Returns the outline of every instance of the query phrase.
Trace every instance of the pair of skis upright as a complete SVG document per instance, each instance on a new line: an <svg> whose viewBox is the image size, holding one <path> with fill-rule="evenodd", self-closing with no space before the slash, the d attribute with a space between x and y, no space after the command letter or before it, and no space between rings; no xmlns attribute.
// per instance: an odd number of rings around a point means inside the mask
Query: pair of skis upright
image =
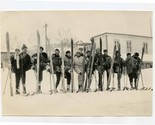
<svg viewBox="0 0 155 125"><path fill-rule="evenodd" d="M7 54L8 68L8 74L10 86L10 96L13 96L13 92L12 81L12 76L11 71L12 73L11 69L11 65L10 56L10 43L9 38L9 34L7 31L6 36L6 40ZM2 93L5 93L6 86L5 84L4 92ZM6 83L7 85L7 80ZM7 79L8 79L8 78L7 77Z"/></svg>
<svg viewBox="0 0 155 125"><path fill-rule="evenodd" d="M94 41L94 39L92 39L91 53L90 51L91 55L88 63L86 70L87 68L86 73L86 77L85 86L84 90L87 92L91 91L90 90L90 88L92 80L92 75L94 63L94 59L96 47L96 45Z"/></svg>

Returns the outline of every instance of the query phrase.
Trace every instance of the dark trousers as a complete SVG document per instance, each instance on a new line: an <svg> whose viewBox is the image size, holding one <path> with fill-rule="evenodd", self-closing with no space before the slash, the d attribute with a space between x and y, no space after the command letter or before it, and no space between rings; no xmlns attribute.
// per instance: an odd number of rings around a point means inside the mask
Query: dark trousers
<svg viewBox="0 0 155 125"><path fill-rule="evenodd" d="M135 86L136 88L136 83L138 78L138 74L135 72L133 72L129 74L128 75L131 87L133 87L133 86L132 83L133 85L133 81L134 79Z"/></svg>
<svg viewBox="0 0 155 125"><path fill-rule="evenodd" d="M103 90L102 81L102 75L104 74L99 72L99 76L98 74L99 78L99 82L98 86L99 90L103 91L101 90Z"/></svg>
<svg viewBox="0 0 155 125"><path fill-rule="evenodd" d="M108 69L106 70L107 76L107 82L109 78L109 75L110 69Z"/></svg>
<svg viewBox="0 0 155 125"><path fill-rule="evenodd" d="M65 72L65 77L67 80L67 85L70 85L71 79L71 74L69 72Z"/></svg>
<svg viewBox="0 0 155 125"><path fill-rule="evenodd" d="M56 88L57 88L60 82L61 74L61 72L56 72L56 80L57 78L56 83Z"/></svg>
<svg viewBox="0 0 155 125"><path fill-rule="evenodd" d="M43 71L40 67L39 74L39 81L40 83L43 79Z"/></svg>
<svg viewBox="0 0 155 125"><path fill-rule="evenodd" d="M26 71L21 72L20 68L19 70L18 68L15 73L15 78L16 76L15 80L16 78L16 89L18 90L19 89L20 79L22 79L22 84L25 86L26 72Z"/></svg>
<svg viewBox="0 0 155 125"><path fill-rule="evenodd" d="M106 70L107 78L107 90L109 88L110 84L110 82L108 85L109 75L110 69L108 69Z"/></svg>
<svg viewBox="0 0 155 125"><path fill-rule="evenodd" d="M121 89L121 80L122 74L121 73L117 73L118 86L118 89Z"/></svg>

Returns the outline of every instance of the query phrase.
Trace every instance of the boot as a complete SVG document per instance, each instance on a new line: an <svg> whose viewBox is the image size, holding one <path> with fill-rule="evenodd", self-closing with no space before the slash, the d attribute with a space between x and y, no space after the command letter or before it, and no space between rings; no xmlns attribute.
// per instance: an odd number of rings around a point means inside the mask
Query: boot
<svg viewBox="0 0 155 125"><path fill-rule="evenodd" d="M16 94L19 95L20 93L18 89L16 89Z"/></svg>
<svg viewBox="0 0 155 125"><path fill-rule="evenodd" d="M23 87L23 94L24 94L28 93L26 91L26 87Z"/></svg>
<svg viewBox="0 0 155 125"><path fill-rule="evenodd" d="M117 91L120 91L121 90L120 83L118 83L118 87Z"/></svg>
<svg viewBox="0 0 155 125"><path fill-rule="evenodd" d="M70 85L67 85L67 92L70 92Z"/></svg>
<svg viewBox="0 0 155 125"><path fill-rule="evenodd" d="M137 85L135 81L135 88L137 91Z"/></svg>
<svg viewBox="0 0 155 125"><path fill-rule="evenodd" d="M106 90L106 91L110 90L110 88L108 84Z"/></svg>
<svg viewBox="0 0 155 125"><path fill-rule="evenodd" d="M37 94L38 94L42 93L41 88L41 86L38 86L38 89Z"/></svg>
<svg viewBox="0 0 155 125"><path fill-rule="evenodd" d="M77 88L79 88L77 92L76 93L83 91L82 90L82 89L80 84L79 87Z"/></svg>
<svg viewBox="0 0 155 125"><path fill-rule="evenodd" d="M131 81L130 86L131 86L130 90L133 90L134 89L133 84Z"/></svg>

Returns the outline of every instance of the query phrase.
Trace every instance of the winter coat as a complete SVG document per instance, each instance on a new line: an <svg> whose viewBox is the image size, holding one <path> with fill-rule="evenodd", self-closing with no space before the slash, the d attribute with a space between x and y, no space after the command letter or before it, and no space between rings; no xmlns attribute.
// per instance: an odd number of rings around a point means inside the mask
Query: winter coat
<svg viewBox="0 0 155 125"><path fill-rule="evenodd" d="M119 57L115 57L114 59L114 63L113 68L114 73L122 73L123 69L123 67L125 63L123 59L124 58L117 56Z"/></svg>
<svg viewBox="0 0 155 125"><path fill-rule="evenodd" d="M43 70L45 70L47 65L48 65L49 61L48 56L47 58L47 53L43 52L41 53L39 53L40 58L39 56L40 69ZM36 53L32 55L32 62L34 66L37 66L37 53Z"/></svg>
<svg viewBox="0 0 155 125"><path fill-rule="evenodd" d="M85 71L90 70L91 66L91 63L90 65L88 64L92 62L92 57L91 56L87 56L85 60L86 60L85 69ZM94 62L93 67L92 74L95 70L95 64ZM89 66L89 67L88 68L88 66Z"/></svg>
<svg viewBox="0 0 155 125"><path fill-rule="evenodd" d="M15 57L15 55L12 55L10 59L11 59L11 69L13 73L16 73L17 69L17 61ZM19 55L19 69L17 70L21 70L21 60Z"/></svg>
<svg viewBox="0 0 155 125"><path fill-rule="evenodd" d="M81 56L79 57L75 56L74 59L73 63L74 69L77 74L82 73L83 73L83 69L84 71L83 66L83 58L85 57Z"/></svg>
<svg viewBox="0 0 155 125"><path fill-rule="evenodd" d="M133 67L132 62L133 60L131 56L130 58L126 58L125 62L127 73L127 74L131 74L133 71Z"/></svg>
<svg viewBox="0 0 155 125"><path fill-rule="evenodd" d="M61 72L62 58L58 55L54 54L52 55L53 67L54 73Z"/></svg>
<svg viewBox="0 0 155 125"><path fill-rule="evenodd" d="M64 71L67 72L71 69L71 57L69 57L66 55L65 54L64 61Z"/></svg>
<svg viewBox="0 0 155 125"><path fill-rule="evenodd" d="M132 62L133 72L137 72L140 68L140 63L141 61L139 57L132 56Z"/></svg>
<svg viewBox="0 0 155 125"><path fill-rule="evenodd" d="M98 72L103 73L104 69L105 63L106 62L104 56L102 55L95 54L94 61L94 65L96 70L97 68Z"/></svg>
<svg viewBox="0 0 155 125"><path fill-rule="evenodd" d="M30 56L29 55L22 52L22 53L19 54L19 68L20 66L19 70L21 71L21 73L29 70L30 69L32 65ZM11 63L12 71L15 72L17 71L17 63L15 58L13 57L15 56L11 56Z"/></svg>
<svg viewBox="0 0 155 125"><path fill-rule="evenodd" d="M110 69L112 60L110 56L108 55L103 55L103 57L105 61L104 69L106 70Z"/></svg>

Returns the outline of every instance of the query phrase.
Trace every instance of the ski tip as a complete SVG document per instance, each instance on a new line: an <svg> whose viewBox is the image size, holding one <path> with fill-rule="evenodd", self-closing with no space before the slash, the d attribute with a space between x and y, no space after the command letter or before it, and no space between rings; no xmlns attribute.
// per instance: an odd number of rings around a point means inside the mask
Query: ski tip
<svg viewBox="0 0 155 125"><path fill-rule="evenodd" d="M38 29L37 31L37 35L40 36Z"/></svg>

